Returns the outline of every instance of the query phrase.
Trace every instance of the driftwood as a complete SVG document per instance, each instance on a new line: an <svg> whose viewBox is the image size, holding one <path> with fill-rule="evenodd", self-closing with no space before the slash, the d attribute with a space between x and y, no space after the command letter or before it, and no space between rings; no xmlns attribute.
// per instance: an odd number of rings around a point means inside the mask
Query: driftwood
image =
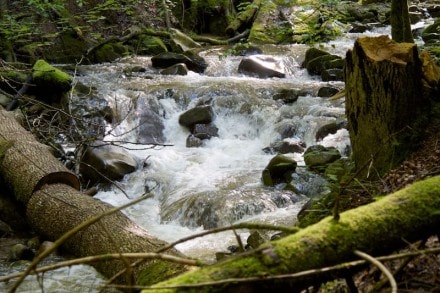
<svg viewBox="0 0 440 293"><path fill-rule="evenodd" d="M440 222L440 175L414 184L407 188L385 197L373 203L342 213L338 221L329 217L318 223L280 240L264 244L255 251L225 261L211 266L198 269L161 283L155 285L158 289L153 290L149 289L143 292L174 292L184 288L191 288L196 292L267 292L277 290L277 292L298 292L304 287L319 281L316 276L291 279L283 282L276 278L268 279L274 275L291 274L307 270L330 266L343 262L357 259L354 252L358 250L372 255L385 254L407 245L408 241L424 238L439 232ZM240 282L247 278L253 278L251 283ZM162 286L169 289L160 289Z"/></svg>

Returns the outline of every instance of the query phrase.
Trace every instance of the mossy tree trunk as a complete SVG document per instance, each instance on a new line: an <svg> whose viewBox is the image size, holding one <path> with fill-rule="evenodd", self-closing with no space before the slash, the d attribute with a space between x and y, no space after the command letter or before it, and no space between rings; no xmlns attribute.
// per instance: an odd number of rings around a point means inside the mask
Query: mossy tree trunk
<svg viewBox="0 0 440 293"><path fill-rule="evenodd" d="M373 255L387 254L401 247L406 246L409 241L434 235L439 232L440 222L440 175L415 184L370 204L342 213L338 222L329 217L316 224L285 238L265 244L254 252L218 263L214 265L189 272L170 280L155 285L155 287L168 286L189 286L207 282L226 281L221 284L194 287L192 292L273 292L278 290L284 292L297 292L311 284L316 284L318 280L316 276L291 279L284 281L259 282L243 283L234 282L233 278L259 277L261 281L273 275L288 274L334 265L342 262L357 259L353 251L358 250ZM179 289L158 289L142 291L145 293L156 292L175 292Z"/></svg>
<svg viewBox="0 0 440 293"><path fill-rule="evenodd" d="M427 106L427 99L423 98L422 75L422 64L419 58L416 45L412 43L397 43L391 40L387 36L359 38L355 43L353 49L347 52L345 68L346 98L346 113L355 163L360 175L364 177L371 176L380 176L405 158L417 144L417 136L420 130L421 118L427 114L422 112Z"/></svg>
<svg viewBox="0 0 440 293"><path fill-rule="evenodd" d="M408 5L408 0L392 0L390 20L391 24L391 29L392 39L397 42L406 42L413 43L414 41L413 36L411 30L411 25L409 16Z"/></svg>

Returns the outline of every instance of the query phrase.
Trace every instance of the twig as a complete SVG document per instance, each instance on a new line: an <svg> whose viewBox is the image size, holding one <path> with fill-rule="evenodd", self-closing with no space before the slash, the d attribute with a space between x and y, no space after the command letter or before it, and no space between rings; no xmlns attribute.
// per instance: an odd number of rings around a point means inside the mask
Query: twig
<svg viewBox="0 0 440 293"><path fill-rule="evenodd" d="M204 265L201 261L197 260L189 259L165 254L153 253L110 253L112 254L107 254L91 256L64 261L56 263L55 264L37 268L29 274L35 274L42 273L60 268L74 265L90 263L99 261L103 261L126 258L127 259L135 259L139 258L148 259L158 259L175 263L184 265L195 266L199 266ZM15 273L7 276L0 277L0 282L4 282L16 278L20 277L23 273Z"/></svg>
<svg viewBox="0 0 440 293"><path fill-rule="evenodd" d="M279 226L275 226L267 224L253 223L241 223L235 224L230 226L222 227L209 230L196 234L180 239L163 247L156 251L157 253L165 251L172 248L176 245L190 240L212 234L230 230L245 229L251 229L270 230L281 231L289 233L294 233L298 232L301 228L293 227Z"/></svg>
<svg viewBox="0 0 440 293"><path fill-rule="evenodd" d="M387 277L390 283L392 293L397 293L397 284L392 274L380 261L373 257L363 252L357 250L353 252L355 253L355 254L363 259L364 259L373 264Z"/></svg>
<svg viewBox="0 0 440 293"><path fill-rule="evenodd" d="M281 231L289 233L297 233L300 229L296 227L276 226L271 225L267 224L253 223L240 223L234 225L213 229L209 230L180 239L161 248L155 251L156 253L160 253L168 250L172 248L178 244L201 237L212 234L230 230L243 229L251 229L270 230ZM123 274L126 270L124 269L119 272L109 279L107 283L109 284L113 282L116 278ZM140 264L142 261L133 262L132 267Z"/></svg>

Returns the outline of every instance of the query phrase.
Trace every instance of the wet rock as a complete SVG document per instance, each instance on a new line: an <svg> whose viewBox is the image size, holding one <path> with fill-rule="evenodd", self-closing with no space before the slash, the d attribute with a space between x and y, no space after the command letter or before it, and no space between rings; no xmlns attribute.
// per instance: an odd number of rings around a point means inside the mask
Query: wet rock
<svg viewBox="0 0 440 293"><path fill-rule="evenodd" d="M275 127L275 131L276 131L280 134L282 139L294 137L297 132L297 126L295 122L290 119L283 119L283 120L276 124Z"/></svg>
<svg viewBox="0 0 440 293"><path fill-rule="evenodd" d="M244 57L240 63L238 68L238 72L246 75L253 76L261 78L269 78L274 77L283 78L285 77L285 73L282 62L272 56L266 55L254 55L252 56Z"/></svg>
<svg viewBox="0 0 440 293"><path fill-rule="evenodd" d="M305 66L309 74L314 75L320 75L322 74L324 70L335 69L343 69L344 63L345 61L340 57L336 55L327 54L315 58L307 62Z"/></svg>
<svg viewBox="0 0 440 293"><path fill-rule="evenodd" d="M165 52L154 56L151 59L153 67L158 68L166 68L176 64L183 63L186 65L189 70L199 73L203 73L207 68L207 64L205 60L199 56L193 53L189 52L185 52L185 54L173 53L169 52Z"/></svg>
<svg viewBox="0 0 440 293"><path fill-rule="evenodd" d="M423 41L427 44L436 44L440 42L440 19L438 20L437 20L432 24L428 26L424 29L422 33L422 37Z"/></svg>
<svg viewBox="0 0 440 293"><path fill-rule="evenodd" d="M105 135L105 130L106 122L111 123L114 119L113 111L105 98L99 97L94 94L92 89L87 88L87 89L80 89L85 91L88 89L88 93L80 93L74 103L71 104L71 114L77 117L81 117L83 118L75 121L77 127L81 132L82 136L91 138L102 137Z"/></svg>
<svg viewBox="0 0 440 293"><path fill-rule="evenodd" d="M173 65L161 71L160 70L160 74L165 75L187 75L189 70L188 70L187 66L183 63L179 63L174 65Z"/></svg>
<svg viewBox="0 0 440 293"><path fill-rule="evenodd" d="M232 54L236 56L245 56L258 55L263 54L263 51L259 48L255 46L247 44L239 43L235 44L234 44L231 50Z"/></svg>
<svg viewBox="0 0 440 293"><path fill-rule="evenodd" d="M187 138L186 143L186 147L190 148L195 147L199 147L203 145L203 143L202 139L196 137L192 134L190 134Z"/></svg>
<svg viewBox="0 0 440 293"><path fill-rule="evenodd" d="M273 100L280 100L287 104L296 102L298 99L300 95L304 95L305 94L301 91L297 89L282 89L273 96Z"/></svg>
<svg viewBox="0 0 440 293"><path fill-rule="evenodd" d="M318 130L315 136L316 140L321 140L325 137L330 134L334 134L340 129L348 129L347 120L338 120L322 126L318 129Z"/></svg>
<svg viewBox="0 0 440 293"><path fill-rule="evenodd" d="M215 125L209 124L196 124L193 129L192 133L195 137L203 140L204 139L209 139L212 137L217 137L218 135L218 129Z"/></svg>
<svg viewBox="0 0 440 293"><path fill-rule="evenodd" d="M352 27L349 31L351 33L363 33L368 30L371 30L372 28L372 26L368 24L361 23L356 21L351 23Z"/></svg>
<svg viewBox="0 0 440 293"><path fill-rule="evenodd" d="M305 151L304 156L304 160L308 168L312 170L319 171L324 171L327 165L341 158L340 152L334 147L325 147L321 145L315 145L310 147Z"/></svg>
<svg viewBox="0 0 440 293"><path fill-rule="evenodd" d="M280 183L290 183L292 179L292 173L294 173L297 166L296 161L286 156L282 155L278 155L272 158L266 167L263 171L262 178L264 185L269 186L274 186Z"/></svg>
<svg viewBox="0 0 440 293"><path fill-rule="evenodd" d="M303 69L304 68L307 68L307 64L312 60L316 58L322 56L329 55L331 54L327 52L313 47L308 49L307 50L305 54L305 58L302 64Z"/></svg>
<svg viewBox="0 0 440 293"><path fill-rule="evenodd" d="M125 46L120 42L114 42L112 43L107 43L98 48L91 54L90 59L92 59L93 64L94 63L100 63L111 62L117 59L125 56L128 54L128 50L126 46Z"/></svg>
<svg viewBox="0 0 440 293"><path fill-rule="evenodd" d="M59 104L64 96L71 88L72 81L72 77L68 74L61 70L51 65L44 60L40 59L41 60L36 61L32 69L32 80L26 82L31 84L26 93L36 95L37 99L47 103L55 103Z"/></svg>
<svg viewBox="0 0 440 293"><path fill-rule="evenodd" d="M253 231L249 236L247 239L247 243L250 247L251 248L255 249L257 248L266 241L264 237L262 236L260 232L256 231Z"/></svg>
<svg viewBox="0 0 440 293"><path fill-rule="evenodd" d="M296 141L282 140L284 141L280 141L272 143L269 147L262 149L267 153L277 153L281 154L292 153L303 153L306 146L305 142L301 141Z"/></svg>
<svg viewBox="0 0 440 293"><path fill-rule="evenodd" d="M139 124L138 131L137 142L144 144L162 144L166 141L163 133L164 127L163 121L161 116L162 110L160 107L160 105L156 99L149 99L143 98L138 100L137 111L136 112L139 118Z"/></svg>
<svg viewBox="0 0 440 293"><path fill-rule="evenodd" d="M318 96L321 97L330 97L338 93L339 91L340 90L334 87L328 86L323 86L325 87L321 87L318 91Z"/></svg>
<svg viewBox="0 0 440 293"><path fill-rule="evenodd" d="M15 245L11 247L10 256L10 260L31 260L34 258L35 254L29 247L23 244L19 243L20 244L15 244Z"/></svg>
<svg viewBox="0 0 440 293"><path fill-rule="evenodd" d="M337 68L333 68L335 69L324 69L321 73L321 77L323 81L343 81L344 79L344 73L343 69Z"/></svg>
<svg viewBox="0 0 440 293"><path fill-rule="evenodd" d="M137 163L133 156L128 151L123 148L97 141L86 148L81 159L79 170L84 180L94 182L109 182L104 178L106 177L111 180L120 180L127 174L134 172L137 168Z"/></svg>
<svg viewBox="0 0 440 293"><path fill-rule="evenodd" d="M202 106L198 106L187 111L180 115L179 120L179 124L188 128L191 130L197 124L208 124L212 122L214 118L214 112L211 105L204 105Z"/></svg>
<svg viewBox="0 0 440 293"><path fill-rule="evenodd" d="M204 191L186 195L186 196L174 202L162 206L161 213L161 217L163 221L178 221L181 225L189 227L198 227L202 226L206 229L224 226L237 221L244 217L258 214L265 212L275 211L276 209L288 206L304 198L289 191L274 190L275 193L280 193L280 196L285 197L285 201L277 199L277 203L274 202L273 196L268 194L264 186L257 188L248 189L242 185L244 180L236 177L227 180L218 187L218 190ZM231 190L231 185L237 185L237 189Z"/></svg>

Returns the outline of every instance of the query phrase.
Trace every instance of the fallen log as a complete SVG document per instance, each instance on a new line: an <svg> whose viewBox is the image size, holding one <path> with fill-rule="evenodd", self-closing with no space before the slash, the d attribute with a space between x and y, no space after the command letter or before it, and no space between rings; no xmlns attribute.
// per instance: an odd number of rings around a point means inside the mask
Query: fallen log
<svg viewBox="0 0 440 293"><path fill-rule="evenodd" d="M354 250L362 251L371 255L386 254L404 246L410 241L424 238L439 232L440 222L440 175L414 184L404 189L387 196L373 203L342 213L338 222L330 217L297 233L282 239L265 244L253 252L242 255L211 266L202 268L186 273L167 281L155 285L156 290L149 289L143 292L174 292L184 288L205 292L225 291L230 292L263 292L271 290L280 290L288 292L299 292L303 287L317 282L317 277L292 279L282 282L278 280L266 281L266 277L283 274L290 274L307 270L330 266L355 259ZM249 283L243 283L239 281L249 277L256 277L260 279Z"/></svg>
<svg viewBox="0 0 440 293"><path fill-rule="evenodd" d="M112 206L83 194L64 184L53 184L44 186L31 197L27 206L27 217L31 226L41 234L53 240L60 238L65 233L73 229L89 219L104 213L113 208ZM120 211L107 216L79 231L66 241L61 248L78 257L90 256L115 253L153 252L168 244L152 236L145 230L133 222ZM117 283L124 284L152 284L159 280L165 280L186 270L184 266L175 264L160 260L148 260L131 269L127 270L126 274L117 279ZM128 261L121 257L121 259L111 259L94 263L94 267L105 276L109 278L115 275L122 270L126 269L128 264L137 261L132 259ZM180 255L175 249L168 254Z"/></svg>
<svg viewBox="0 0 440 293"><path fill-rule="evenodd" d="M51 152L49 147L40 143L14 119L11 113L0 108L0 140L4 148L0 162L0 173L15 195L17 199L26 205L31 195L45 184L52 183L62 183L71 186L76 189L80 189L80 182L76 175L71 172L54 157Z"/></svg>
<svg viewBox="0 0 440 293"><path fill-rule="evenodd" d="M48 147L40 143L16 121L10 113L0 108L0 174L13 192L16 198L24 204L29 225L50 240L54 241L85 221L113 208L112 206L83 194L78 191L80 187L78 178L66 168L53 156ZM147 252L153 252L168 244L152 236L146 231L134 223L120 211L103 218L71 236L62 246L65 251L77 257L91 256L101 254ZM121 276L117 281L126 284L151 284L168 278L185 270L185 267L160 260L149 260L132 269L128 269L126 274ZM128 267L133 260L121 260L111 260L100 262L94 264L99 271L109 278ZM178 250L171 250L170 254L179 255Z"/></svg>

